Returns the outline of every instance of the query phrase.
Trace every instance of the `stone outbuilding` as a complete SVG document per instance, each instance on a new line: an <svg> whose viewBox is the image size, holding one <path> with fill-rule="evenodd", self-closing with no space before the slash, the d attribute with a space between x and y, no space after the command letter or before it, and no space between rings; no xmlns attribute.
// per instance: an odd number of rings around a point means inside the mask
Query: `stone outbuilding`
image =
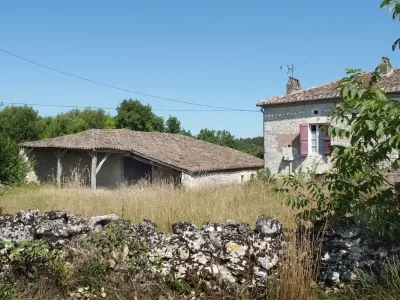
<svg viewBox="0 0 400 300"><path fill-rule="evenodd" d="M330 124L329 113L340 100L339 91L336 87L337 81L303 90L298 79L289 77L286 87L286 94L259 101L257 105L263 109L264 143L264 167L269 169L274 174L287 174L301 170L306 171L311 168L318 173L322 173L330 167L331 157L331 144L347 143L342 140L334 140L327 136L322 129L323 125ZM400 69L393 69L388 58L383 57L380 71L382 75L378 85L391 97L400 99Z"/></svg>
<svg viewBox="0 0 400 300"><path fill-rule="evenodd" d="M93 190L98 186L115 186L122 183L133 183L141 179L146 179L151 181L168 180L184 187L197 187L201 186L240 183L247 181L259 170L263 168L263 160L233 149L213 144L200 140L182 135L156 132L139 132L126 129L91 129L80 133L42 140L25 142L20 145L24 148L31 148L31 152L36 162L35 167L35 173L41 182L55 181L60 186L67 181L74 181L77 177L83 184L90 185Z"/></svg>

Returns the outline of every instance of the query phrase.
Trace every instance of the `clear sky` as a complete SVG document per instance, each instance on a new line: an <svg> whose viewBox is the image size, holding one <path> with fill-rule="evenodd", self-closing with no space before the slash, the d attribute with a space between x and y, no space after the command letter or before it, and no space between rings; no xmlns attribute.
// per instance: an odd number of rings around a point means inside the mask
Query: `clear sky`
<svg viewBox="0 0 400 300"><path fill-rule="evenodd" d="M391 47L393 41L400 36L400 25L392 21L388 10L379 10L380 0L328 0L245 1L227 0L111 1L31 1L3 1L0 10L0 48L49 66L90 79L141 92L174 99L210 105L254 110L258 100L284 93L288 74L279 67L291 63L295 64L295 77L299 78L304 88L342 78L345 68L359 68L370 70L378 65L382 56L388 56L395 67L400 67L400 51L392 52ZM156 109L168 110L203 108L165 101L96 85L47 70L0 52L0 102L13 102L108 107L115 108L124 98L136 98ZM239 137L262 135L262 114L257 112L182 112L156 111L156 113L167 118L170 114L179 118L184 128L196 133L202 128L226 129ZM35 106L41 115L53 115L69 109ZM114 115L116 110L107 110Z"/></svg>

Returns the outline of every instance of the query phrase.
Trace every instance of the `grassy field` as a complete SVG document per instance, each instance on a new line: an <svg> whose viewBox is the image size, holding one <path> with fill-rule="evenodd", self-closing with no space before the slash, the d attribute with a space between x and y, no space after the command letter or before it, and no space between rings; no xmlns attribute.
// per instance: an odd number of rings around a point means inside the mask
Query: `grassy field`
<svg viewBox="0 0 400 300"><path fill-rule="evenodd" d="M88 217L98 215L114 213L135 222L139 222L144 219L151 219L157 223L161 231L169 231L172 223L179 221L186 221L201 225L204 221L219 222L226 222L228 218L247 222L253 226L258 216L263 215L275 217L288 227L294 226L293 211L281 203L281 197L270 194L268 186L262 183L255 183L241 186L213 187L191 190L177 189L165 184L155 185L149 185L144 183L133 187L122 187L115 189L100 189L93 191L86 188L66 188L60 189L53 186L38 186L24 187L8 190L0 191L0 207L8 213L14 213L22 209L37 208L42 212L50 210L66 210L75 214L80 214Z"/></svg>

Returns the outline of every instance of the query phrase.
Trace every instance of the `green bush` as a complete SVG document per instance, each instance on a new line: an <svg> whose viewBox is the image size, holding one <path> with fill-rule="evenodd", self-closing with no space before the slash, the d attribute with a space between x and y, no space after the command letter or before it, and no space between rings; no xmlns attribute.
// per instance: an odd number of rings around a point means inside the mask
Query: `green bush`
<svg viewBox="0 0 400 300"><path fill-rule="evenodd" d="M18 184L22 183L24 179L29 167L28 162L24 160L20 153L17 143L12 140L9 136L3 133L0 133L0 183L13 184Z"/></svg>

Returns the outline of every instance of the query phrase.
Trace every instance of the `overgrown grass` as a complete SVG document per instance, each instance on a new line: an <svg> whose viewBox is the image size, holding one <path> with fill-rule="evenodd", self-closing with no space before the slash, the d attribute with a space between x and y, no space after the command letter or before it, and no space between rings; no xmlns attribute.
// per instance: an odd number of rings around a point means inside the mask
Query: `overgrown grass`
<svg viewBox="0 0 400 300"><path fill-rule="evenodd" d="M160 230L169 231L172 223L179 221L187 221L199 225L206 221L217 222L226 222L228 218L246 222L253 225L258 216L263 215L275 217L287 227L295 226L292 210L281 203L281 197L270 195L268 185L258 182L249 184L223 187L212 187L193 190L178 189L166 184L149 185L144 183L131 187L122 187L115 189L98 189L94 191L86 188L67 188L59 189L53 186L38 186L24 187L7 190L0 194L0 207L9 213L14 213L22 209L37 208L42 212L50 210L63 209L75 214L80 214L88 217L98 215L114 213L137 223L146 218L155 221L159 226Z"/></svg>

